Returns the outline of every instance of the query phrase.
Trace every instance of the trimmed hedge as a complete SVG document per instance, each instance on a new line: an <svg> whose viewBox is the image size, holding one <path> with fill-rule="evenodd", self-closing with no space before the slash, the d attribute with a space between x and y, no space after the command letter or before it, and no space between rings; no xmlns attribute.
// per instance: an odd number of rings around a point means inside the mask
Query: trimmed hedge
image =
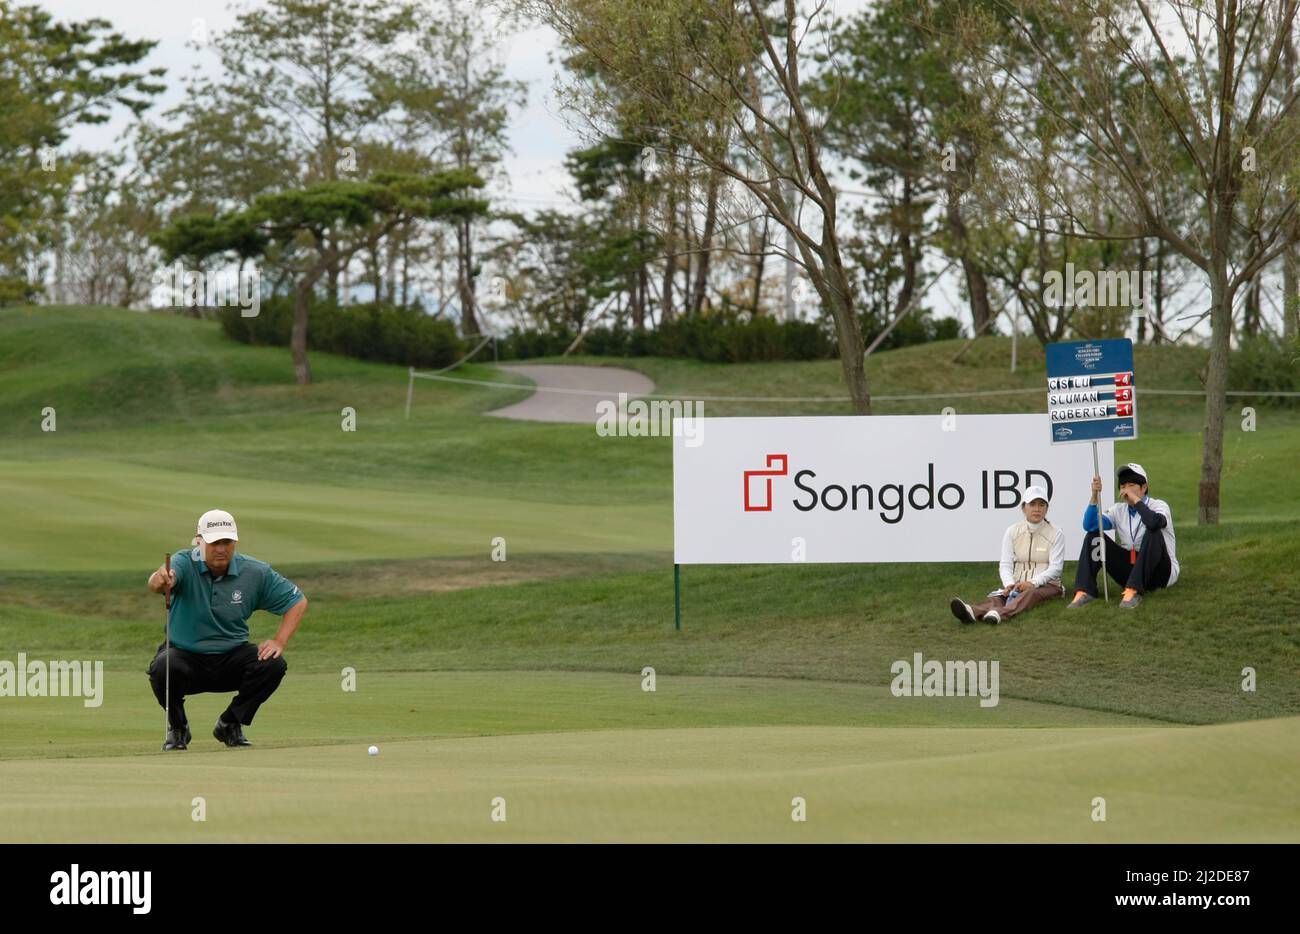
<svg viewBox="0 0 1300 934"><path fill-rule="evenodd" d="M451 321L430 316L416 308L405 308L368 303L340 307L328 302L314 302L310 311L308 331L308 349L337 353L361 359L427 368L438 368L450 365L464 354L464 345ZM262 300L259 315L251 318L241 317L239 307L223 307L219 316L223 331L235 340L254 345L288 346L293 318L292 298L276 296Z"/></svg>
<svg viewBox="0 0 1300 934"><path fill-rule="evenodd" d="M575 352L581 354L616 357L657 356L696 359L707 362L755 362L833 359L839 355L830 322L785 321L770 317L749 318L725 313L678 317L655 330L638 332L622 327L598 327L587 332ZM364 359L427 368L447 367L469 349L449 319L429 317L420 310L371 303L342 306L316 300L311 306L307 347ZM240 342L257 345L288 346L293 316L292 297L276 296L262 300L259 316L243 318L238 307L221 307L218 316L225 334ZM570 330L545 331L513 330L500 340L498 350L501 360L561 355L572 343L576 333ZM881 346L887 348L958 336L959 326L955 320L922 318L903 322Z"/></svg>
<svg viewBox="0 0 1300 934"><path fill-rule="evenodd" d="M586 333L576 353L618 357L645 356L682 357L711 362L738 362L819 359L835 356L834 339L819 324L797 321L780 321L770 318L742 321L718 315L676 318L654 331L637 332L623 328L594 328ZM522 358L562 354L575 339L572 331L541 332L516 330L509 333L500 344L501 357Z"/></svg>
<svg viewBox="0 0 1300 934"><path fill-rule="evenodd" d="M1229 354L1228 375L1228 389L1235 391L1300 391L1300 341L1285 342L1272 335L1262 334L1258 336L1240 339L1238 348ZM1261 395L1229 397L1232 405L1255 405L1300 406L1300 398Z"/></svg>
<svg viewBox="0 0 1300 934"><path fill-rule="evenodd" d="M621 328L594 328L586 334L575 353L614 357L655 356L699 359L708 362L753 362L830 359L838 356L837 344L829 320L814 322L778 320L769 316L749 319L720 314L678 317L654 331L636 332ZM514 331L505 336L499 349L501 357L517 359L562 354L574 340L574 331ZM884 349L960 336L960 324L954 319L932 319L927 318L907 319L881 344ZM873 336L868 331L865 340L869 343Z"/></svg>

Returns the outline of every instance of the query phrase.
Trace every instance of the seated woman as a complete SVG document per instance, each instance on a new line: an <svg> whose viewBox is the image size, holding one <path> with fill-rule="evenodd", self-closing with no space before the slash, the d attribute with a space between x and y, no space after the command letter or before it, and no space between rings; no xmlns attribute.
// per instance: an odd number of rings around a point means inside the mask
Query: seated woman
<svg viewBox="0 0 1300 934"><path fill-rule="evenodd" d="M950 607L954 615L964 623L973 623L978 618L993 624L1026 611L1044 601L1063 595L1061 576L1063 570L1065 541L1063 532L1045 519L1049 504L1047 491L1042 486L1030 486L1024 492L1021 505L1024 519L1010 526L1004 534L999 572L1003 587L989 594L985 601L972 606L957 598L952 599Z"/></svg>

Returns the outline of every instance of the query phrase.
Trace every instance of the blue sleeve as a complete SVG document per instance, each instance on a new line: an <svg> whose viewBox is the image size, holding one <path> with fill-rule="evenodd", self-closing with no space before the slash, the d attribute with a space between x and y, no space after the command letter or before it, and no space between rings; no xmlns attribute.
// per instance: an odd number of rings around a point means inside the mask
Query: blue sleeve
<svg viewBox="0 0 1300 934"><path fill-rule="evenodd" d="M263 609L275 615L282 615L306 597L300 589L269 566L263 578L257 609Z"/></svg>
<svg viewBox="0 0 1300 934"><path fill-rule="evenodd" d="M1096 531L1098 518L1098 509L1096 505L1090 503L1085 512L1083 520L1083 526L1085 531L1089 532ZM1108 516L1102 515L1105 530L1110 530L1114 528L1113 524Z"/></svg>

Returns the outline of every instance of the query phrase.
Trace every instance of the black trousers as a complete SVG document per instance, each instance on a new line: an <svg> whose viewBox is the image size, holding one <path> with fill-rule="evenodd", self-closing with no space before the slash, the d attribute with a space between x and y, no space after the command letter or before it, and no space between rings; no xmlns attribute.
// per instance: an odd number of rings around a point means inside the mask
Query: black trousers
<svg viewBox="0 0 1300 934"><path fill-rule="evenodd" d="M277 689L287 670L285 657L257 660L258 648L255 644L247 643L229 652L218 654L194 653L174 646L170 647L170 699L169 722L174 729L187 724L183 698L187 695L211 692L238 692L222 716L227 722L236 721L244 725L251 724L258 709ZM159 646L157 654L148 669L151 686L160 705L166 708L167 655L164 644Z"/></svg>
<svg viewBox="0 0 1300 934"><path fill-rule="evenodd" d="M1122 587L1132 588L1141 594L1167 586L1171 572L1171 566L1161 530L1152 531L1148 529L1142 541L1142 548L1137 552L1136 563L1130 563L1130 552L1104 535L1106 568L1109 577ZM1094 531L1086 534L1077 566L1075 589L1098 597L1097 576L1102 563L1092 557L1098 533Z"/></svg>

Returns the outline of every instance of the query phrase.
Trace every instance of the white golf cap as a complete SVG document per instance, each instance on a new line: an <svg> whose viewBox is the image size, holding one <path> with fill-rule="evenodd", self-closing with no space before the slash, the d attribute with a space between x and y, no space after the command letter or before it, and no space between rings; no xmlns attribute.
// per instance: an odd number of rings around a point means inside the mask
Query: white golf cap
<svg viewBox="0 0 1300 934"><path fill-rule="evenodd" d="M1135 463L1128 463L1121 466L1117 472L1117 479L1122 484L1126 482L1134 482L1140 484L1146 484L1148 475L1145 469L1142 465Z"/></svg>
<svg viewBox="0 0 1300 934"><path fill-rule="evenodd" d="M237 528L233 516L228 512L221 510L210 510L202 515L198 520L196 532L205 542L210 543L223 539L238 540Z"/></svg>
<svg viewBox="0 0 1300 934"><path fill-rule="evenodd" d="M1034 485L1026 488L1023 493L1022 500L1022 504L1031 502L1036 499L1040 499L1050 504L1050 500L1047 491L1044 487L1038 485Z"/></svg>

